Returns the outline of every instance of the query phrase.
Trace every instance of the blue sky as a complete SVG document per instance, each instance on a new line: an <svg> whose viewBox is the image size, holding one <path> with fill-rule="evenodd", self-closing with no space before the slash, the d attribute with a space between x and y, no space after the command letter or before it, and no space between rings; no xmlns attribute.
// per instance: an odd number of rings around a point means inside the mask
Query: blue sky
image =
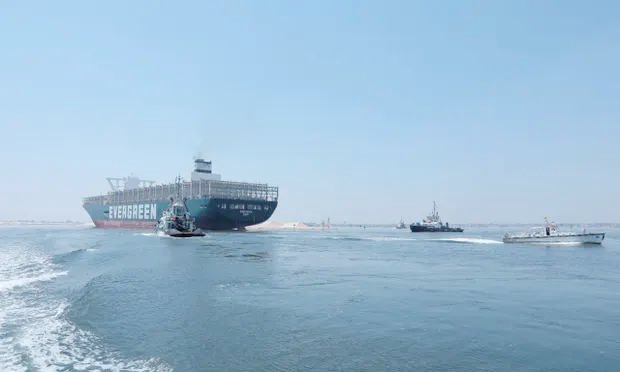
<svg viewBox="0 0 620 372"><path fill-rule="evenodd" d="M149 179L172 181L177 174L190 175L193 156L199 153L214 161L215 170L230 180L265 182L280 186L280 203L274 219L316 221L329 217L336 221L375 223L420 219L437 200L444 218L452 222L536 222L549 215L558 221L620 221L620 123L620 6L617 2L485 1L403 2L331 1L286 2L282 1L162 2L144 1L68 2L0 2L0 123L3 163L0 190L0 218L89 219L81 207L81 197L107 191L106 177L133 174Z"/></svg>

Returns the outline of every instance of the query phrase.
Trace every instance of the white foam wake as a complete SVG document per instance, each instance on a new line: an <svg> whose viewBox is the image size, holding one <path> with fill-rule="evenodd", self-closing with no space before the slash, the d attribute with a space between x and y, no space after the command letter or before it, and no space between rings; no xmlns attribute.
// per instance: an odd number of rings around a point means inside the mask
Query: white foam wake
<svg viewBox="0 0 620 372"><path fill-rule="evenodd" d="M366 239L379 242L384 241L415 241L419 239L413 238L393 237L371 237Z"/></svg>
<svg viewBox="0 0 620 372"><path fill-rule="evenodd" d="M170 236L161 231L158 231L154 232L147 232L139 233L135 234L138 235L148 237L172 238L174 238Z"/></svg>
<svg viewBox="0 0 620 372"><path fill-rule="evenodd" d="M58 271L50 261L50 258L29 250L17 250L11 247L7 249L0 250L0 294L12 290L39 282L49 281L59 276L66 275L67 271Z"/></svg>
<svg viewBox="0 0 620 372"><path fill-rule="evenodd" d="M78 327L68 320L66 313L68 306L67 300L57 298L47 291L43 283L68 274L52 262L51 258L33 249L14 247L0 246L0 371L28 371L32 370L51 371L81 370L116 371L170 371L171 368L157 359L139 360L127 360L117 353L108 350L100 339L91 333Z"/></svg>
<svg viewBox="0 0 620 372"><path fill-rule="evenodd" d="M436 239L430 239L428 240L434 241L438 241L453 242L457 243L476 244L504 244L502 243L504 242L495 240L479 238L440 238Z"/></svg>
<svg viewBox="0 0 620 372"><path fill-rule="evenodd" d="M139 233L134 234L136 235L150 237L157 236L161 236L157 233L159 232L143 232Z"/></svg>
<svg viewBox="0 0 620 372"><path fill-rule="evenodd" d="M90 332L79 328L66 319L66 310L68 306L64 301L30 314L31 321L16 338L15 342L19 350L24 350L34 369L55 371L74 370L136 371L172 371L170 367L155 358L144 360L126 360L116 353L109 350L105 347L101 340Z"/></svg>
<svg viewBox="0 0 620 372"><path fill-rule="evenodd" d="M35 276L29 276L17 277L13 279L6 280L0 281L0 293L11 290L38 282L42 282L49 281L57 277L62 276L67 274L67 271L56 271L52 272L44 272L39 275Z"/></svg>

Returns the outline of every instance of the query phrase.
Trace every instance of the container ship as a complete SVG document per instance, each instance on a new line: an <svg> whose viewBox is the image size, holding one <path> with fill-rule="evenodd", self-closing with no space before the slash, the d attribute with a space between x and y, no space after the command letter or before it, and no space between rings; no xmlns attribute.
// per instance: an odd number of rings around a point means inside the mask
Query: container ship
<svg viewBox="0 0 620 372"><path fill-rule="evenodd" d="M265 184L222 181L221 176L212 172L212 163L203 159L195 159L195 167L191 175L191 181L180 181L180 185L175 183L158 185L153 181L142 180L136 177L116 178L106 178L112 190L104 195L83 198L83 206L97 228L153 228L170 202L170 197L177 195L179 187L181 197L185 199L190 213L195 219L197 227L207 230L243 230L248 226L261 223L270 218L278 205L278 187Z"/></svg>

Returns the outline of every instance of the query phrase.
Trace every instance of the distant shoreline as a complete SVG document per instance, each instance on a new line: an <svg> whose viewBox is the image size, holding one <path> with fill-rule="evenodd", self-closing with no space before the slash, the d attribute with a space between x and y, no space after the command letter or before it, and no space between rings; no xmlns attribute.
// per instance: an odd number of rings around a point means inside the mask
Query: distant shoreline
<svg viewBox="0 0 620 372"><path fill-rule="evenodd" d="M268 221L259 225L248 226L248 230L282 229L291 230L311 230L335 228L392 228L396 227L397 223L379 224L351 223L333 223L329 225L313 222L290 222ZM63 221L45 220L0 220L0 227L5 226L95 226L90 222L67 220ZM469 228L508 227L539 227L543 225L540 221L537 223L480 223L454 224L454 226L459 226ZM607 228L620 228L620 223L605 222L603 223L556 223L561 227L586 227L590 228L594 227Z"/></svg>
<svg viewBox="0 0 620 372"><path fill-rule="evenodd" d="M329 225L312 222L290 222L268 221L259 225L248 226L248 230L284 229L285 230L311 230L335 228L395 228L397 224L375 224L353 223L333 223ZM500 228L509 227L517 227L530 228L543 226L543 223L540 222L536 223L481 223L457 224L453 225L468 228L483 228L496 227ZM597 227L602 228L620 228L620 223L556 223L559 227L572 228L582 227L589 228ZM407 231L409 225L407 223Z"/></svg>
<svg viewBox="0 0 620 372"><path fill-rule="evenodd" d="M537 222L533 223L461 223L455 223L454 226L471 227L486 227L529 226L541 226L545 224L541 222ZM563 223L554 223L560 226L590 226L613 227L620 227L620 223L607 222L601 223L577 222L567 222ZM331 223L331 227L382 227L395 227L398 223L384 224L375 224L353 223L342 223L344 224ZM320 223L303 222L306 225L312 227L321 227ZM410 226L408 222L406 226Z"/></svg>
<svg viewBox="0 0 620 372"><path fill-rule="evenodd" d="M94 226L91 222L75 221L68 220L62 221L35 220L0 220L0 226L39 226L48 225L57 226L75 226L92 225Z"/></svg>

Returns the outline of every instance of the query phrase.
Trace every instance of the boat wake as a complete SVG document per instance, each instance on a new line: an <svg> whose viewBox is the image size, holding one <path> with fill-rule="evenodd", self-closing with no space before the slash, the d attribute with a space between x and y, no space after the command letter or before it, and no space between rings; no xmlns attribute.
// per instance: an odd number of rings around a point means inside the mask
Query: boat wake
<svg viewBox="0 0 620 372"><path fill-rule="evenodd" d="M90 247L92 248L82 248L71 251L57 255L54 258L54 262L57 263L61 263L68 262L77 257L85 253L86 252L94 252L98 250L98 248Z"/></svg>
<svg viewBox="0 0 620 372"><path fill-rule="evenodd" d="M56 297L45 288L44 284L67 274L51 257L27 248L19 249L5 246L0 249L0 371L27 371L36 370L55 371L80 370L155 371L171 371L170 367L158 359L134 360L124 358L119 354L109 350L101 340L93 334L78 327L68 319L67 314L69 307L67 299Z"/></svg>
<svg viewBox="0 0 620 372"><path fill-rule="evenodd" d="M62 271L58 272L41 273L37 275L33 276L25 275L26 276L17 277L13 279L0 281L0 293L10 291L33 284L33 283L49 281L57 277L62 276L67 274L67 271Z"/></svg>
<svg viewBox="0 0 620 372"><path fill-rule="evenodd" d="M391 237L364 237L342 236L330 236L325 239L333 240L354 241L370 241L379 242L400 241L415 241L419 240L415 238Z"/></svg>
<svg viewBox="0 0 620 372"><path fill-rule="evenodd" d="M137 233L136 235L148 237L150 237L165 236L165 234L160 234L157 232L147 232L149 233L144 232L142 233Z"/></svg>
<svg viewBox="0 0 620 372"><path fill-rule="evenodd" d="M66 314L69 305L63 301L57 303L49 303L45 306L35 309L31 308L25 311L23 315L27 315L30 320L28 325L21 330L14 340L14 350L22 354L22 358L30 361L31 367L37 370L106 370L129 371L171 371L171 368L155 357L147 360L126 360L116 353L107 349L98 337L87 331L79 328L68 320Z"/></svg>
<svg viewBox="0 0 620 372"><path fill-rule="evenodd" d="M147 237L167 238L172 238L172 237L160 231L156 231L158 232L141 233L135 234L137 235Z"/></svg>
<svg viewBox="0 0 620 372"><path fill-rule="evenodd" d="M342 236L330 236L325 238L325 239L332 240L353 241L361 241L368 240L368 239L360 237Z"/></svg>
<svg viewBox="0 0 620 372"><path fill-rule="evenodd" d="M392 237L371 237L366 239L368 240L380 242L393 241L416 241L419 239L413 238L412 238Z"/></svg>
<svg viewBox="0 0 620 372"><path fill-rule="evenodd" d="M458 243L467 244L503 244L503 242L496 240L480 238L469 238L465 237L447 238L421 239L416 238L396 237L360 237L338 236L334 236L326 238L332 240L357 241L389 242L408 241L444 242Z"/></svg>
<svg viewBox="0 0 620 372"><path fill-rule="evenodd" d="M7 252L0 252L0 294L2 294L39 282L46 282L60 276L66 275L67 271L52 270L53 265L49 258L45 257L26 251L19 252L17 251L11 251Z"/></svg>
<svg viewBox="0 0 620 372"><path fill-rule="evenodd" d="M489 239L477 238L439 238L437 239L427 239L430 241L449 242L467 244L505 244L501 241Z"/></svg>

